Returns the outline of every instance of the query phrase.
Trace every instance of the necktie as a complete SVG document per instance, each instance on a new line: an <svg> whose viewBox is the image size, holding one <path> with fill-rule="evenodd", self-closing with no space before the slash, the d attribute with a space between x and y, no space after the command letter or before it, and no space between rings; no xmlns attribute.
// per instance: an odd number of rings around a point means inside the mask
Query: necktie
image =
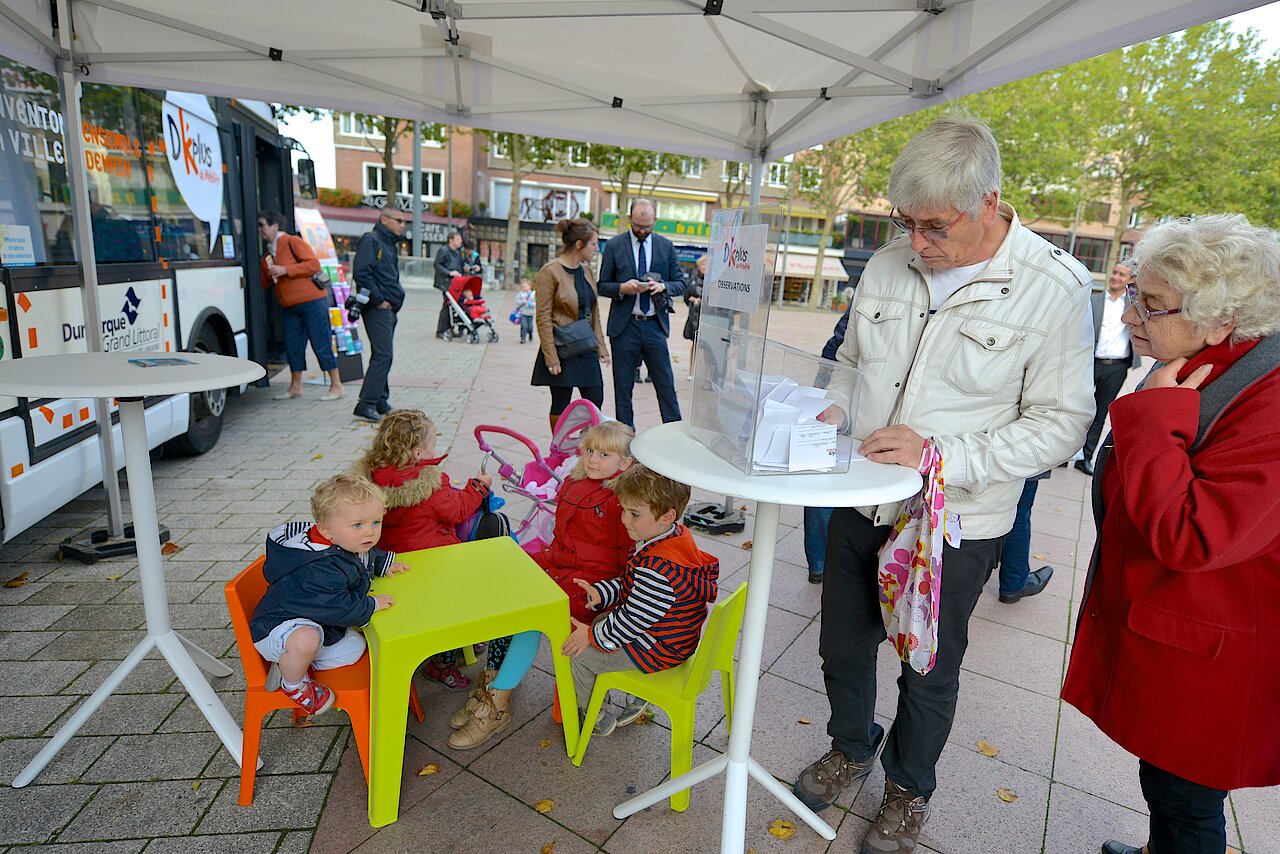
<svg viewBox="0 0 1280 854"><path fill-rule="evenodd" d="M648 271L648 265L646 257L645 242L643 239L639 244L638 255L637 274L637 278L642 280ZM647 291L639 294L639 310L641 314L646 315L650 314L651 308L651 300Z"/></svg>

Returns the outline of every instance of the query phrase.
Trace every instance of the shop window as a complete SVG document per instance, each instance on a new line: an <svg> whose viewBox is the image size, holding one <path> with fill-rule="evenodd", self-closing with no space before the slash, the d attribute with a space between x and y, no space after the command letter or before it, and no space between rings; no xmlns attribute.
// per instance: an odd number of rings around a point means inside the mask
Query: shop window
<svg viewBox="0 0 1280 854"><path fill-rule="evenodd" d="M0 146L0 224L29 228L36 264L75 262L74 243L60 102L56 79L52 76L0 57L0 92L11 109L0 110L0 136L6 143Z"/></svg>

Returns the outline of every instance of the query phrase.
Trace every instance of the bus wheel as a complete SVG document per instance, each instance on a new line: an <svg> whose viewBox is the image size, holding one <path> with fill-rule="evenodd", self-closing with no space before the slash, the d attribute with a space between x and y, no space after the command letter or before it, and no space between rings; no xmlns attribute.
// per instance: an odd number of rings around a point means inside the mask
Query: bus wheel
<svg viewBox="0 0 1280 854"><path fill-rule="evenodd" d="M197 455L204 454L215 446L220 436L227 399L227 389L218 389L210 391L189 394L190 408L188 432L174 438L165 444L166 452L171 451L178 455ZM207 324L202 327L191 348L192 352L221 354L218 337L211 327Z"/></svg>

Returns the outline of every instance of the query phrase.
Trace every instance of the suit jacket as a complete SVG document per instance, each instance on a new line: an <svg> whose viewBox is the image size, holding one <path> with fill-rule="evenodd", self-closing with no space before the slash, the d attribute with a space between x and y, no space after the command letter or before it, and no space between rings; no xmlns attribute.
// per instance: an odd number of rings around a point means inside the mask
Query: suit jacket
<svg viewBox="0 0 1280 854"><path fill-rule="evenodd" d="M603 253L598 286L599 295L613 300L607 323L607 334L611 339L621 334L631 316L638 295L620 293L621 284L637 277L631 242L631 234L629 230L612 238L607 242ZM683 295L686 287L683 273L671 242L661 235L651 234L646 245L652 256L647 259L649 271L660 275L665 283L668 295L673 299ZM668 336L670 330L669 311L656 311L657 319L664 336Z"/></svg>
<svg viewBox="0 0 1280 854"><path fill-rule="evenodd" d="M452 282L451 271L463 272L463 261L460 251L452 248L447 243L437 251L433 264L435 275L434 287L441 290L447 290Z"/></svg>
<svg viewBox="0 0 1280 854"><path fill-rule="evenodd" d="M1095 353L1100 334L1105 305L1106 291L1093 293L1090 296L1094 328ZM1129 369L1135 369L1140 367L1142 363L1142 357L1130 344L1131 362Z"/></svg>

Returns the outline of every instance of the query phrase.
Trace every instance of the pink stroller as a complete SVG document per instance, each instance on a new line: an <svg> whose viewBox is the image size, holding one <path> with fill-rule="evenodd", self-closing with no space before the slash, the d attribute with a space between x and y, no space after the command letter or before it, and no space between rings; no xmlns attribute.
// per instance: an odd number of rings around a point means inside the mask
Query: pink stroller
<svg viewBox="0 0 1280 854"><path fill-rule="evenodd" d="M480 468L484 473L491 457L498 465L497 475L504 483L504 490L532 499L534 505L512 532L518 542L527 553L536 553L550 544L554 530L556 499L561 484L577 463L579 442L587 429L601 422L603 416L591 401L579 399L572 401L559 418L548 453L544 456L529 438L508 428L492 425L479 425L473 431L479 446L485 454ZM518 462L509 461L493 448L489 439L489 435L503 435L520 442L533 457L517 471Z"/></svg>

